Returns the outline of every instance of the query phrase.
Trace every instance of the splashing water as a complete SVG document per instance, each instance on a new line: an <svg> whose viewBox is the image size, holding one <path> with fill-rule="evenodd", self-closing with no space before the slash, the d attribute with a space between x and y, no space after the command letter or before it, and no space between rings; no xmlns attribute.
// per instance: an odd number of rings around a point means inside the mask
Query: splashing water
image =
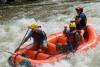
<svg viewBox="0 0 100 67"><path fill-rule="evenodd" d="M18 48L18 46L26 31L28 26L32 24L32 22L36 22L33 18L28 19L26 18L22 18L22 19L17 20L13 20L9 21L14 23L9 23L0 25L0 48L4 48L9 51L13 52L14 51L17 46ZM53 64L44 64L40 66L43 67L100 67L100 49L99 51L100 47L99 44L98 44L96 49L91 49L86 53L76 53L76 54L71 56L70 59L65 59L58 62L56 62ZM63 30L63 26L67 25L71 19L75 12L73 10L74 7L72 7L68 10L72 10L72 14L71 12L70 15L67 15L57 14L57 16L54 15L49 17L49 20L46 22L42 22L38 20L37 22L40 24L42 25L44 31L46 31L47 35L54 34L52 33L58 32ZM100 6L100 3L91 3L87 4L81 4L81 6L85 7L85 12L89 18L88 23L90 25L94 26L99 36L100 30L99 31L99 26L100 10L99 12L100 8L100 7L97 6ZM0 52L0 67L10 67L7 62L7 60L10 55L10 54ZM96 7L98 8L95 8Z"/></svg>

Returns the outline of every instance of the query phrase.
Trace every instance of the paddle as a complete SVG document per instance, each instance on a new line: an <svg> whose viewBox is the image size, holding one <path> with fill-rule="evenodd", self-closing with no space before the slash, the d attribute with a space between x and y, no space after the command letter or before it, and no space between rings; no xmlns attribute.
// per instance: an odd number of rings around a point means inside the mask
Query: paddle
<svg viewBox="0 0 100 67"><path fill-rule="evenodd" d="M11 54L15 54L16 56L16 54L6 50L7 49L2 48L1 47L0 52L5 52Z"/></svg>
<svg viewBox="0 0 100 67"><path fill-rule="evenodd" d="M0 50L0 52L5 52L11 54L15 54L6 50Z"/></svg>
<svg viewBox="0 0 100 67"><path fill-rule="evenodd" d="M30 28L28 28L21 42L19 46L15 51L15 52L18 51L23 44L22 43L24 40Z"/></svg>

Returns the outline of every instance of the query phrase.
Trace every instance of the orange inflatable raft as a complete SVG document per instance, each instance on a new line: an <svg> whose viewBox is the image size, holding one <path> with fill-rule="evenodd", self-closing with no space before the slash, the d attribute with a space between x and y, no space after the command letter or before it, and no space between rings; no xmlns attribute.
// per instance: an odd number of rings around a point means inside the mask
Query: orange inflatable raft
<svg viewBox="0 0 100 67"><path fill-rule="evenodd" d="M34 65L39 65L45 63L49 63L51 64L56 62L60 60L65 58L69 53L70 52L60 52L59 54L59 49L57 49L57 45L60 44L65 47L67 43L66 44L67 39L62 32L58 32L60 33L50 34L52 35L48 36L48 49L45 54L45 52L40 52L33 50L29 49L33 46L31 45L29 45L23 48L22 48L13 54L9 59L9 63L14 67L17 65L26 65L26 67L34 67ZM84 44L80 44L77 50L77 52L87 51L89 48L95 48L96 46L97 41L98 43L98 37L93 27L89 26L87 26L85 30L84 39L85 37L85 42Z"/></svg>

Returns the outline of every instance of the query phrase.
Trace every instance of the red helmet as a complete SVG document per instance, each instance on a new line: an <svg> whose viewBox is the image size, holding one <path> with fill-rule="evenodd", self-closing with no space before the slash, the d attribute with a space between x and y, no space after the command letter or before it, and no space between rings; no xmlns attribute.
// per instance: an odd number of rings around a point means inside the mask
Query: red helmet
<svg viewBox="0 0 100 67"><path fill-rule="evenodd" d="M79 11L83 12L83 8L81 7L76 7L78 8L74 8L78 11Z"/></svg>

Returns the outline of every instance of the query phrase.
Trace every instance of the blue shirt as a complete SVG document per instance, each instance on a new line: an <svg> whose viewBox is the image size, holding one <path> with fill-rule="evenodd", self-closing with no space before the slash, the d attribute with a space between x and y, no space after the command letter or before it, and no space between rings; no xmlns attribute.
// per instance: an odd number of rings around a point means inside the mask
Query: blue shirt
<svg viewBox="0 0 100 67"><path fill-rule="evenodd" d="M45 32L40 30L41 31L33 31L35 32L30 31L30 32L26 38L26 40L32 37L34 39L34 43L37 44L41 45L42 43L43 45L43 41L46 40L47 40L47 38Z"/></svg>
<svg viewBox="0 0 100 67"><path fill-rule="evenodd" d="M87 20L86 16L83 12L81 13L77 16L77 17L81 19L79 23L77 24L77 28L81 28L86 26L87 21L85 20Z"/></svg>

